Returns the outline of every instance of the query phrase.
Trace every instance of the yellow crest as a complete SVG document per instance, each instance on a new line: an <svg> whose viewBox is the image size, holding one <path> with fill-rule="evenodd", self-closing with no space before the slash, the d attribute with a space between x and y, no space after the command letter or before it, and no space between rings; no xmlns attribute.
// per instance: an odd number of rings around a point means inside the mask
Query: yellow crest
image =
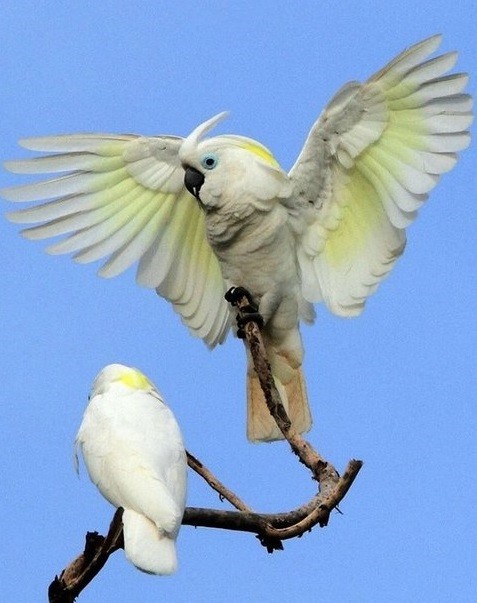
<svg viewBox="0 0 477 603"><path fill-rule="evenodd" d="M120 376L118 380L125 385L135 389L142 390L146 390L150 389L154 387L145 375L136 369L129 369Z"/></svg>
<svg viewBox="0 0 477 603"><path fill-rule="evenodd" d="M280 167L277 161L271 152L265 147L259 143L250 139L249 141L244 141L241 145L244 149L254 154L259 157L270 165L274 167Z"/></svg>

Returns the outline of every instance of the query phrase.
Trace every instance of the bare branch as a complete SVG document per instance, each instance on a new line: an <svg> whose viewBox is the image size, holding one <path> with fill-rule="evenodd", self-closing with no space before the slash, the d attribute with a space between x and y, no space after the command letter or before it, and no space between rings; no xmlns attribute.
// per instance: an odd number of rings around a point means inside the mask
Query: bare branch
<svg viewBox="0 0 477 603"><path fill-rule="evenodd" d="M249 320L244 327L244 332L269 410L292 450L311 472L318 485L318 492L309 502L294 510L285 513L269 514L256 513L234 493L223 484L194 456L187 452L188 466L197 473L223 498L238 510L232 511L187 507L182 524L198 527L216 528L254 533L268 552L283 549L282 540L301 536L317 525L327 526L332 510L336 508L348 491L362 466L362 461L351 460L341 478L333 466L323 457L294 429L283 405L275 385L259 328L255 322ZM71 603L104 566L110 554L123 547L122 532L122 509L117 509L106 537L93 532L86 535L85 549L50 585L48 593L50 603ZM239 314L243 316L251 306L245 297L236 303Z"/></svg>
<svg viewBox="0 0 477 603"><path fill-rule="evenodd" d="M343 498L355 479L362 465L361 461L351 460L332 494L328 495L318 494L308 503L298 509L285 513L265 514L251 512L221 511L210 509L188 507L185 512L182 525L192 525L196 527L203 527L216 528L256 533L260 539L265 538L274 539L278 541L300 536L317 525L323 526L327 525L330 513Z"/></svg>
<svg viewBox="0 0 477 603"><path fill-rule="evenodd" d="M247 505L235 494L227 488L209 470L194 456L191 453L187 452L187 459L189 467L203 478L210 486L213 489L218 493L221 499L224 499L231 503L234 507L240 511L249 512L253 510Z"/></svg>
<svg viewBox="0 0 477 603"><path fill-rule="evenodd" d="M119 508L114 515L107 536L103 537L96 532L87 532L84 551L57 576L50 585L48 591L48 599L50 603L73 603L85 586L90 583L103 567L111 554L123 546L122 517L123 509Z"/></svg>
<svg viewBox="0 0 477 603"><path fill-rule="evenodd" d="M274 381L260 330L256 322L250 321L244 325L244 331L247 343L250 350L255 369L261 385L269 411L285 438L289 443L293 452L297 455L302 463L311 470L313 476L320 484L321 489L332 486L337 483L339 476L338 472L296 431L291 422L284 407ZM250 306L250 301L244 296L235 303L240 317L246 317Z"/></svg>

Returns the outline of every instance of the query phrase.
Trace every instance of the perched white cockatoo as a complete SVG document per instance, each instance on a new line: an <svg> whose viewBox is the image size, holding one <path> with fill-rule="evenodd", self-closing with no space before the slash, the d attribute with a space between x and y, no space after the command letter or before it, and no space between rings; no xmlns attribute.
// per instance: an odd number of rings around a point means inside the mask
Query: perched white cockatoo
<svg viewBox="0 0 477 603"><path fill-rule="evenodd" d="M393 266L405 247L405 231L441 175L456 165L457 153L469 144L468 128L472 121L471 98L462 92L469 78L464 74L448 74L458 58L454 51L429 60L442 38L436 35L406 50L365 83L350 82L336 94L313 126L296 162L288 174L281 169L271 152L255 140L230 134L204 139L203 135L225 117L223 113L198 126L188 137L83 134L24 139L25 148L57 154L5 164L10 171L21 173L67 173L58 178L6 189L2 194L11 201L51 201L8 214L10 221L39 224L24 231L25 238L40 239L71 233L47 249L52 254L72 253L79 264L109 258L98 273L106 278L118 275L138 259L137 281L169 300L191 332L212 347L225 339L234 317L223 295L231 286L247 288L264 320L263 334L275 379L295 427L302 433L310 428L311 420L301 368L303 352L298 322L314 320L313 302L324 302L333 313L346 317L359 315L368 297ZM253 442L282 438L264 403L257 378L249 361L248 378L248 436Z"/></svg>
<svg viewBox="0 0 477 603"><path fill-rule="evenodd" d="M140 570L154 574L171 574L177 569L176 540L184 513L186 498L187 470L186 454L179 427L173 414L154 385L139 370L119 364L111 364L102 369L95 379L84 416L76 438L76 448L81 450L90 478L105 498L113 505L124 509L122 518L125 556Z"/></svg>

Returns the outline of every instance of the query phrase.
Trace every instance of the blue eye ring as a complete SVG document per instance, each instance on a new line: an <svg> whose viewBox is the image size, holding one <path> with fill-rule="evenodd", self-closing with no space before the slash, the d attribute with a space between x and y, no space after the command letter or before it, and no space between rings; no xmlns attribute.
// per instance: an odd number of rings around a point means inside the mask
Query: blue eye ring
<svg viewBox="0 0 477 603"><path fill-rule="evenodd" d="M215 168L218 162L218 160L217 156L213 153L207 153L201 160L201 165L204 169L209 170L211 170Z"/></svg>

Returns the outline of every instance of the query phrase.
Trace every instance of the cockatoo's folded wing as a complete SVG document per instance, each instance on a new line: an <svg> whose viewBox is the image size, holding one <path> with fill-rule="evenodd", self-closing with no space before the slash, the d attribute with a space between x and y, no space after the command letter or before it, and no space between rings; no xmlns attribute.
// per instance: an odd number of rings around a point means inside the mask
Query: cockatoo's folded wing
<svg viewBox="0 0 477 603"><path fill-rule="evenodd" d="M43 204L7 214L11 221L22 223L41 223L24 231L24 236L30 239L42 239L65 234L70 235L47 249L52 254L73 253L76 262L85 263L108 258L99 271L100 276L114 277L138 260L137 280L139 284L156 289L159 294L170 301L192 333L202 338L210 347L224 340L229 326L229 311L223 296L225 289L218 262L206 239L204 217L196 201L183 186L184 171L177 156L182 138L169 136L145 138L133 135L80 134L26 139L21 142L26 148L56 154L27 160L7 162L6 167L12 172L29 174L66 173L61 177L36 183L4 189L1 193L9 200L22 202L46 200Z"/></svg>
<svg viewBox="0 0 477 603"><path fill-rule="evenodd" d="M456 164L456 153L469 145L468 128L472 121L472 99L462 92L469 78L464 74L444 75L455 65L457 53L448 53L431 60L425 60L439 45L441 36L434 36L410 48L363 84L352 82L339 91L314 125L299 157L290 174L298 204L309 214L309 225L302 236L298 251L305 299L314 302L323 300L334 314L352 316L360 313L367 298L390 270L405 247L405 228L414 220L417 211L441 176Z"/></svg>

